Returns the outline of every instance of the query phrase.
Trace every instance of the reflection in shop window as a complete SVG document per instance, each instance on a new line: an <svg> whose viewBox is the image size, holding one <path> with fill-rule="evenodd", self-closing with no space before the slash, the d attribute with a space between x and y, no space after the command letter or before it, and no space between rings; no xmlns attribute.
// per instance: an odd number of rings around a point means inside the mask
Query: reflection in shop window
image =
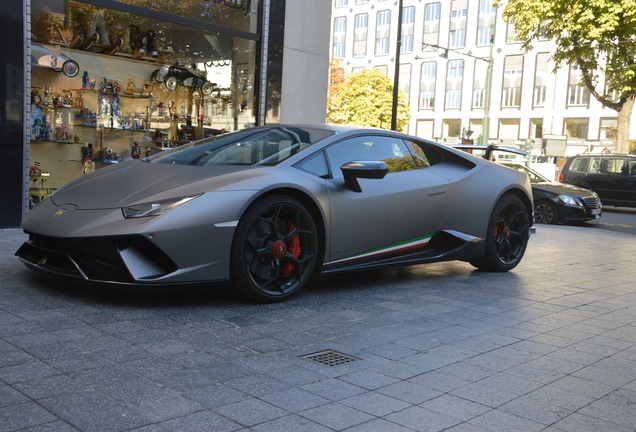
<svg viewBox="0 0 636 432"><path fill-rule="evenodd" d="M243 7L257 2L233 2L236 7L229 7L223 2L175 1L143 2L143 7L156 7L164 13L155 16L196 18L200 24L187 26L74 1L32 0L32 51L38 55L31 58L31 159L50 166L52 187L59 187L81 174L80 162L84 149L92 143L97 169L130 158L135 141L141 145L143 154L150 154L181 143L226 131L244 128L255 123L254 89L256 57L256 34L238 37L236 30L256 29L257 15L249 14ZM68 58L77 64L77 73L61 67ZM215 28L227 27L227 32L214 32L205 28L213 23ZM118 2L136 6L139 2L131 0ZM136 7L141 15L148 12Z"/></svg>

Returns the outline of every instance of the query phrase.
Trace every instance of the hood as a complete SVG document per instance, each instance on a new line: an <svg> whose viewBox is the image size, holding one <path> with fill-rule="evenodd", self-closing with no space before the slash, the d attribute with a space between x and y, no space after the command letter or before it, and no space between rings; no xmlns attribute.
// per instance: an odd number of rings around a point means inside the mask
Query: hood
<svg viewBox="0 0 636 432"><path fill-rule="evenodd" d="M148 163L138 160L131 160L112 166L103 168L70 183L51 195L51 200L57 205L71 204L80 209L100 209L117 208L152 199L173 197L199 193L217 189L231 184L235 181L225 176L237 173L237 181L246 177L238 173L254 172L257 168L246 166L223 166L205 167L170 164Z"/></svg>
<svg viewBox="0 0 636 432"><path fill-rule="evenodd" d="M533 189L538 189L544 191L553 193L558 195L565 194L573 195L583 197L592 196L593 192L587 189L572 185L554 182L543 182L539 183L533 183L532 186Z"/></svg>

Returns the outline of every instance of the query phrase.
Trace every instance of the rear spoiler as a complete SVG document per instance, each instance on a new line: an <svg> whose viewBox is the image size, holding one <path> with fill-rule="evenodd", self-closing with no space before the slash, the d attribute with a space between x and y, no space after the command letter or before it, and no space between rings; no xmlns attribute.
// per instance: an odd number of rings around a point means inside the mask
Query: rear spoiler
<svg viewBox="0 0 636 432"><path fill-rule="evenodd" d="M496 151L500 151L517 154L523 156L527 156L528 152L524 150L512 147L506 146L498 146L493 144L485 145L461 144L454 144L449 146L453 148L461 150L480 150L484 151L484 155L482 157L487 160L490 160L493 152Z"/></svg>

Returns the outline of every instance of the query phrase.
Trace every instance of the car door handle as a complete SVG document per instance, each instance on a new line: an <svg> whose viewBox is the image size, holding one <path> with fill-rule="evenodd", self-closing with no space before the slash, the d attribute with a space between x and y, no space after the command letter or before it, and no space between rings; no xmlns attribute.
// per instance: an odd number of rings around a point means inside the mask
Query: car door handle
<svg viewBox="0 0 636 432"><path fill-rule="evenodd" d="M437 189L433 189L428 192L428 196L431 197L445 194L448 191L444 188L441 188Z"/></svg>

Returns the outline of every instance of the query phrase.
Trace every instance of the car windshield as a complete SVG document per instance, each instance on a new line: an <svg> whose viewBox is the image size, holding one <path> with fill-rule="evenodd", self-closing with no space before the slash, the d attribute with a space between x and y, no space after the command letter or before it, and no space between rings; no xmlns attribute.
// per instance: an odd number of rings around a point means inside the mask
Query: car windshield
<svg viewBox="0 0 636 432"><path fill-rule="evenodd" d="M247 129L184 145L149 158L147 162L154 163L188 165L200 166L221 165L259 165L270 166L275 165L294 155L315 143L334 134L334 131L321 129L277 126L271 127Z"/></svg>
<svg viewBox="0 0 636 432"><path fill-rule="evenodd" d="M553 182L541 174L531 168L524 165L516 164L505 164L507 167L523 172L527 174L531 183L534 184L538 183Z"/></svg>

